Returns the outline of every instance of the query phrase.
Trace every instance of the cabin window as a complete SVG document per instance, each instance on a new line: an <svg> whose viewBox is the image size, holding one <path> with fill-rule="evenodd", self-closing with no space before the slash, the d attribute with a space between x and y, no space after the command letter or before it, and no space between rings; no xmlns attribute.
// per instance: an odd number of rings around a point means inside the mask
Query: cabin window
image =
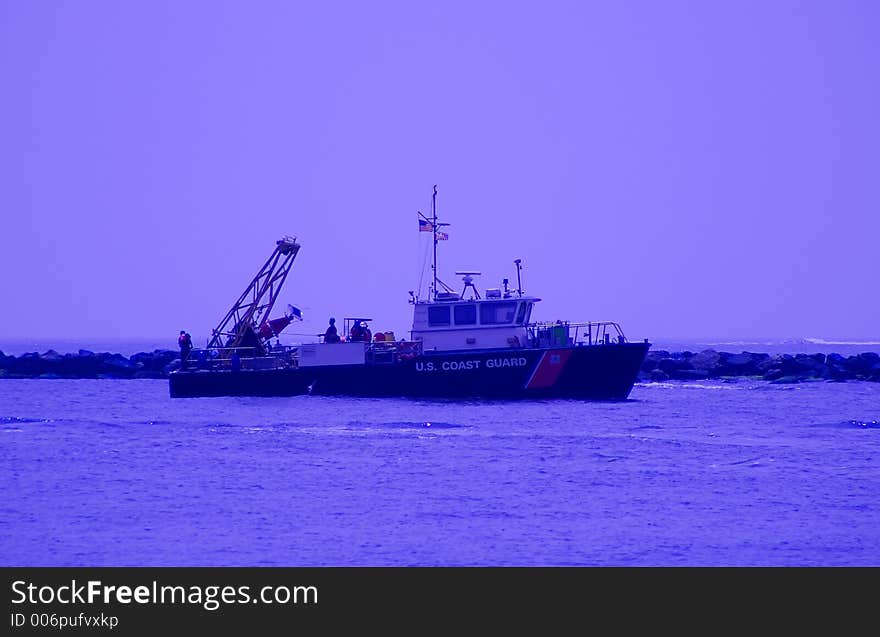
<svg viewBox="0 0 880 637"><path fill-rule="evenodd" d="M429 326L450 326L450 306L428 306L428 320Z"/></svg>
<svg viewBox="0 0 880 637"><path fill-rule="evenodd" d="M516 302L499 302L495 303L482 303L480 306L480 323L484 325L491 324L508 324L513 322L517 304Z"/></svg>
<svg viewBox="0 0 880 637"><path fill-rule="evenodd" d="M476 305L472 304L465 305L458 305L454 306L454 320L456 325L475 325L477 321L476 316Z"/></svg>
<svg viewBox="0 0 880 637"><path fill-rule="evenodd" d="M524 321L525 324L529 324L531 312L533 307L533 303L528 303L526 304L527 308Z"/></svg>
<svg viewBox="0 0 880 637"><path fill-rule="evenodd" d="M520 325L523 324L525 316L526 309L528 305L527 303L520 303L519 310L517 316L516 323Z"/></svg>

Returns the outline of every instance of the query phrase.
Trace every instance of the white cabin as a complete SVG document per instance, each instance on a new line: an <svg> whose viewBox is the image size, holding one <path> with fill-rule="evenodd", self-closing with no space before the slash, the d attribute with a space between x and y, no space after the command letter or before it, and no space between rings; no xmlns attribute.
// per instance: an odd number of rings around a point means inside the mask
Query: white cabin
<svg viewBox="0 0 880 637"><path fill-rule="evenodd" d="M521 348L529 344L526 326L529 322L533 305L541 299L534 297L508 295L504 297L492 295L493 289L486 293L491 298L463 300L459 294L442 294L435 301L415 302L412 332L412 340L421 342L423 351L438 351L505 348Z"/></svg>

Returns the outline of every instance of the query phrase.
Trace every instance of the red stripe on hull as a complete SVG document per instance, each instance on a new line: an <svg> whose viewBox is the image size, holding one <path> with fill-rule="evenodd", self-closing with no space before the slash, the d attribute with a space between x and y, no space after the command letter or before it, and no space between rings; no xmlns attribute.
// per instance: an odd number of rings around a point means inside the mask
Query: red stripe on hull
<svg viewBox="0 0 880 637"><path fill-rule="evenodd" d="M562 372L572 353L572 349L565 349L563 350L551 350L543 353L537 364L535 369L525 387L527 389L539 389L552 387L556 382Z"/></svg>

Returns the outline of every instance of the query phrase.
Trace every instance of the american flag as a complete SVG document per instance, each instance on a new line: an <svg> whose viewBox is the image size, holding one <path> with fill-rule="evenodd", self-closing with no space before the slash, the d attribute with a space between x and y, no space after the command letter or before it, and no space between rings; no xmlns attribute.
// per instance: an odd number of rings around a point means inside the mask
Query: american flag
<svg viewBox="0 0 880 637"><path fill-rule="evenodd" d="M419 232L433 232L433 224L421 218L419 218Z"/></svg>

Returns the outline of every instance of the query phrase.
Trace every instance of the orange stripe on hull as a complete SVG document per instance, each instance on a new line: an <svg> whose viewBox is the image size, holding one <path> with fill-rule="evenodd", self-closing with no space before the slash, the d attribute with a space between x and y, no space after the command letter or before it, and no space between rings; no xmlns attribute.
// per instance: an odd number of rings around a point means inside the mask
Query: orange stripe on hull
<svg viewBox="0 0 880 637"><path fill-rule="evenodd" d="M539 389L552 387L557 381L572 353L572 349L566 349L562 350L551 350L543 353L525 387L527 389Z"/></svg>

